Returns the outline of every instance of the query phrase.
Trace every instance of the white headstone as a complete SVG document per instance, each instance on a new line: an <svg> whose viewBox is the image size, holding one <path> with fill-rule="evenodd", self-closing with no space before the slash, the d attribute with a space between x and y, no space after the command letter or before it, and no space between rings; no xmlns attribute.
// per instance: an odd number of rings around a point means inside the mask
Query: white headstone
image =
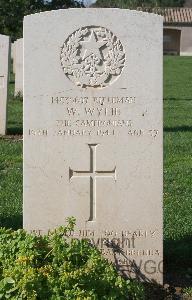
<svg viewBox="0 0 192 300"><path fill-rule="evenodd" d="M15 96L17 96L19 94L23 95L23 38L19 39L15 42Z"/></svg>
<svg viewBox="0 0 192 300"><path fill-rule="evenodd" d="M145 280L153 279L162 282L162 117L162 17L155 15L135 11L115 9L69 9L42 13L25 17L24 24L24 137L24 226L27 230L42 233L65 223L66 217L73 216L77 219L77 229L74 234L75 238L88 238L101 249L104 255L116 263L117 267L124 272Z"/></svg>
<svg viewBox="0 0 192 300"><path fill-rule="evenodd" d="M4 135L6 134L7 114L7 107L8 89L9 69L10 49L10 41L9 37L4 35L0 35L0 135Z"/></svg>

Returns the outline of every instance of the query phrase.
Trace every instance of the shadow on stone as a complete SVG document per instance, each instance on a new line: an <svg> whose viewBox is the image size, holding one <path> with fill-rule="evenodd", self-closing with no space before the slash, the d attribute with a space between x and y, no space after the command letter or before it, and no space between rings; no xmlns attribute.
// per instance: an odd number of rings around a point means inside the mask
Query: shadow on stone
<svg viewBox="0 0 192 300"><path fill-rule="evenodd" d="M145 299L152 299L159 300L168 299L166 298L170 293L170 292L164 289L162 285L159 284L154 280L149 279L145 274L141 272L140 266L137 265L135 261L130 259L125 253L122 248L121 248L113 242L108 242L108 241L104 244L113 251L115 266L119 271L120 274L125 278L130 278L130 279L134 277L137 281L142 281L145 287ZM128 263L121 268L119 264L117 256L122 255L122 256L127 262ZM129 270L128 274L127 270ZM132 274L133 276L130 275Z"/></svg>
<svg viewBox="0 0 192 300"><path fill-rule="evenodd" d="M139 281L141 281L147 283L157 284L155 280L152 280L147 277L141 270L141 264L139 267L134 260L130 259L130 257L126 255L123 249L118 245L112 241L109 242L108 239L105 243L105 245L106 247L111 249L113 253L115 265L118 270L119 268L121 275L125 276L123 277L127 277L127 276L131 278L134 277ZM124 260L125 262L126 260L126 264L122 265L120 265L118 261L118 256L121 255Z"/></svg>
<svg viewBox="0 0 192 300"><path fill-rule="evenodd" d="M165 241L164 246L165 247L164 254L164 282L165 286L160 285L154 280L150 280L146 275L142 273L139 266L127 256L125 254L122 248L112 242L106 242L105 245L112 250L114 257L115 265L119 270L119 265L117 256L122 255L127 261L127 265L125 265L126 272L122 269L124 268L120 269L120 273L123 277L127 277L132 278L131 274L135 274L135 278L139 281L143 282L145 289L146 295L146 299L153 299L157 300L172 299L172 300L185 299L181 294L179 296L177 293L177 286L182 290L182 288L191 286L192 274L192 258L191 254L192 244L192 234L180 240L176 241L171 240ZM130 275L127 274L127 269L131 270L130 271ZM191 276L186 272L191 270Z"/></svg>

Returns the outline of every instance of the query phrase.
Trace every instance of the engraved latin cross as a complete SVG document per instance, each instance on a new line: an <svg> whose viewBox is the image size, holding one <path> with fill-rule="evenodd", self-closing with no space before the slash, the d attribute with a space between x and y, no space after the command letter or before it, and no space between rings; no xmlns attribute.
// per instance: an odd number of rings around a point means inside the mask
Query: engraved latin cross
<svg viewBox="0 0 192 300"><path fill-rule="evenodd" d="M113 170L109 171L97 171L96 164L96 160L97 156L96 155L96 151L98 144L88 144L90 151L90 167L88 171L81 171L73 170L69 167L69 179L80 177L87 178L91 179L90 180L90 216L88 221L95 221L96 219L96 179L99 177L103 178L101 177L113 178L116 182L116 166Z"/></svg>

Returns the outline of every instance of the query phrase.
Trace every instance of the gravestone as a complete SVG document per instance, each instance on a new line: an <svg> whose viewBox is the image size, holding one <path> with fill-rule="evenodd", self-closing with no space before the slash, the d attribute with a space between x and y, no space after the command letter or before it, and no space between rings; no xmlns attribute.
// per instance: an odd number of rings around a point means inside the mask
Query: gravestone
<svg viewBox="0 0 192 300"><path fill-rule="evenodd" d="M19 95L18 94L22 95L23 93L23 38L19 39L15 42L15 64L14 68L15 72L15 96Z"/></svg>
<svg viewBox="0 0 192 300"><path fill-rule="evenodd" d="M84 238L100 248L104 256L113 261L119 270L126 274L147 281L152 279L162 283L162 111L162 17L155 15L136 11L113 9L69 9L42 13L25 17L24 22L24 151L24 228L39 235L65 223L67 217L74 216L77 221L76 230L71 234L72 238Z"/></svg>
<svg viewBox="0 0 192 300"><path fill-rule="evenodd" d="M8 89L9 69L10 47L10 41L9 37L4 35L0 35L0 135L5 135L6 133L7 113L7 107Z"/></svg>

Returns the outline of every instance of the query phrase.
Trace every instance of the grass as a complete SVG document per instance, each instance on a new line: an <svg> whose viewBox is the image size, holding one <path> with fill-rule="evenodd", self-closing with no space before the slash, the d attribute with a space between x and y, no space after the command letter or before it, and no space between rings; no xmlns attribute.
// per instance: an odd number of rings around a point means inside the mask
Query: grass
<svg viewBox="0 0 192 300"><path fill-rule="evenodd" d="M7 134L10 135L21 135L23 131L23 119L22 112L23 108L22 99L21 97L14 97L14 75L11 68L11 74L9 86L9 92L8 111L8 115Z"/></svg>
<svg viewBox="0 0 192 300"><path fill-rule="evenodd" d="M22 142L18 141L8 140L4 140L0 139L0 154L1 152L0 159L0 226L7 227L11 227L15 229L21 228L22 224Z"/></svg>
<svg viewBox="0 0 192 300"><path fill-rule="evenodd" d="M192 265L191 248L192 250L192 161L192 99L192 58L188 57L165 57L164 62L164 228L165 250L165 258L169 267L177 270Z"/></svg>
<svg viewBox="0 0 192 300"><path fill-rule="evenodd" d="M20 98L16 98L16 99L9 101L8 106L8 110L9 114L8 115L8 119L7 134L10 135L22 135L23 131L23 127L22 112L22 106L23 104Z"/></svg>
<svg viewBox="0 0 192 300"><path fill-rule="evenodd" d="M184 275L190 276L192 261L191 253L192 245L192 160L192 71L192 57L165 57L164 60L164 230L165 265L166 271L174 270ZM0 226L19 228L22 226L22 142L17 140L2 140L0 142L0 201ZM22 103L20 99L14 99L13 94L13 81L10 85L10 99L8 107L9 112L8 125L8 134L22 134Z"/></svg>
<svg viewBox="0 0 192 300"><path fill-rule="evenodd" d="M22 163L22 142L18 139L6 139L0 138L0 226L5 227L12 227L13 229L17 229L22 227ZM8 122L7 131L8 135L18 135L22 134L22 103L21 99L14 97L14 76L12 72L11 75L9 89L8 114Z"/></svg>
<svg viewBox="0 0 192 300"><path fill-rule="evenodd" d="M183 289L183 293L187 296L192 297L192 288L188 287L190 288L187 288Z"/></svg>

